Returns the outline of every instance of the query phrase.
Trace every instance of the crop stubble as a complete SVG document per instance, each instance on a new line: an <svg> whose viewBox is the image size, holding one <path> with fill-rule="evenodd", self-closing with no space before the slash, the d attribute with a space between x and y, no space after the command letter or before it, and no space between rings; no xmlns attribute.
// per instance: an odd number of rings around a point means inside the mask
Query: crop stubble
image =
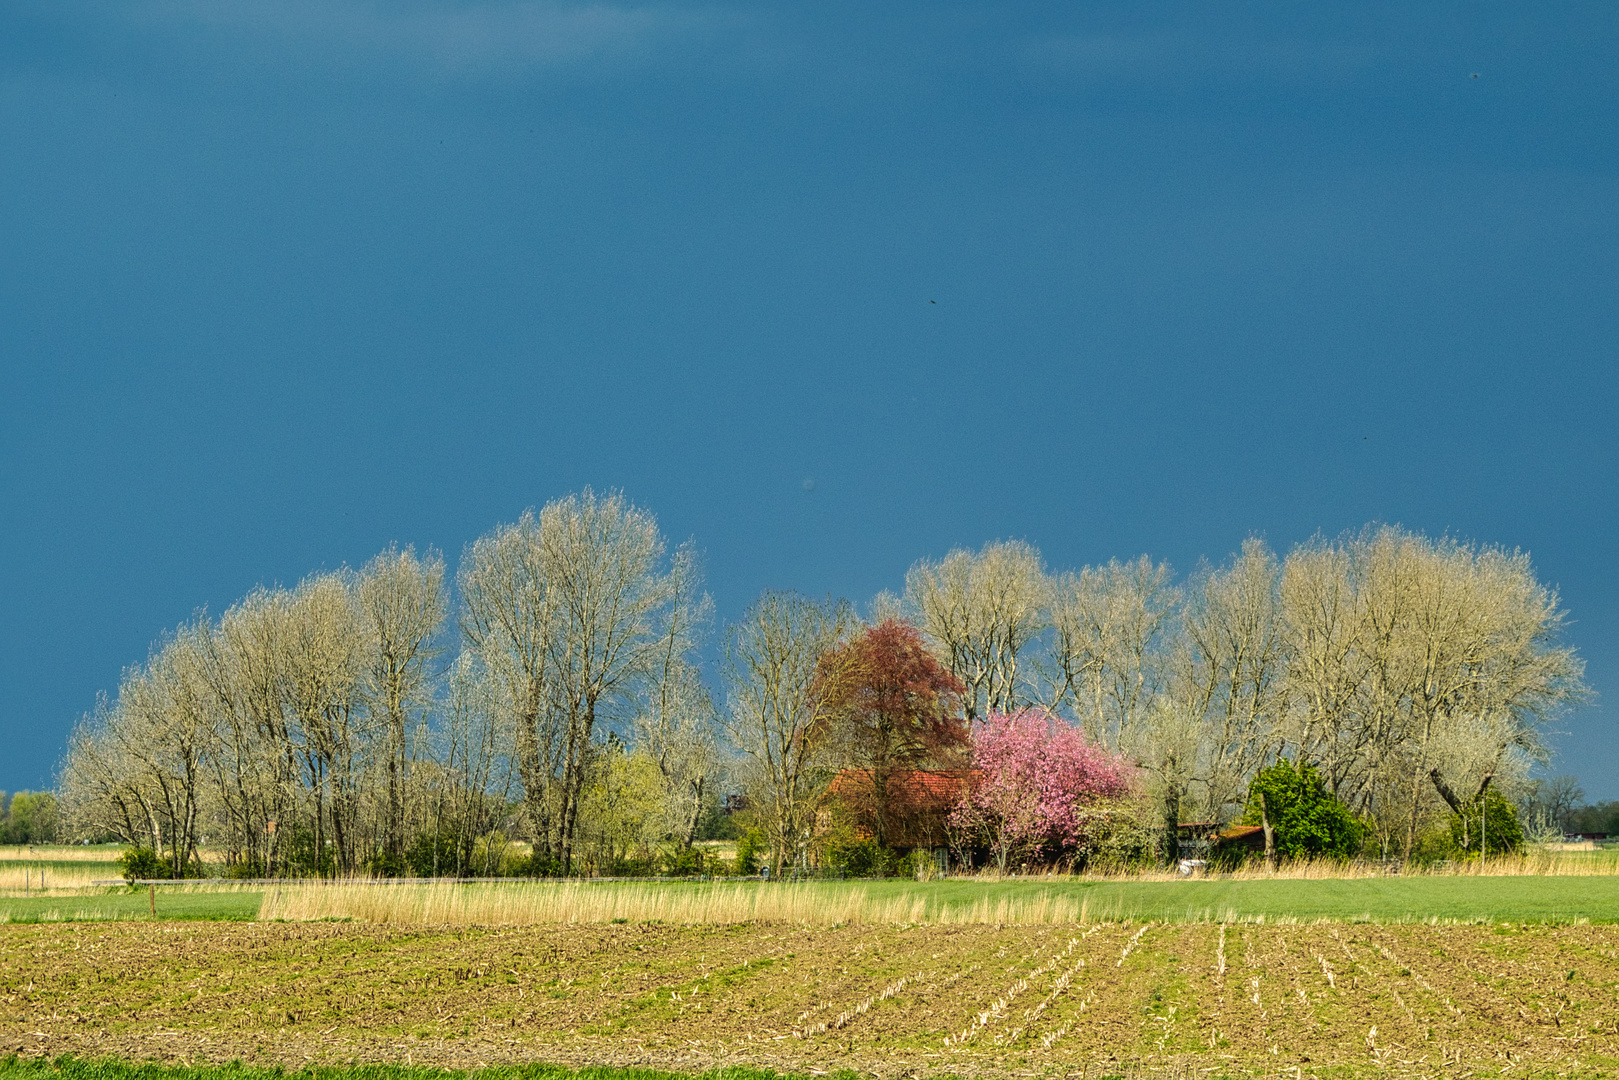
<svg viewBox="0 0 1619 1080"><path fill-rule="evenodd" d="M1423 926L1112 923L1086 926L695 926L651 925L409 929L350 924L104 923L0 927L0 1051L293 1064L387 1061L462 1067L539 1059L564 1064L638 1064L688 1070L739 1063L801 1072L847 1068L884 1075L1006 1075L1138 1068L1272 1073L1306 1071L1416 1075L1609 1071L1619 1054L1619 927Z"/></svg>

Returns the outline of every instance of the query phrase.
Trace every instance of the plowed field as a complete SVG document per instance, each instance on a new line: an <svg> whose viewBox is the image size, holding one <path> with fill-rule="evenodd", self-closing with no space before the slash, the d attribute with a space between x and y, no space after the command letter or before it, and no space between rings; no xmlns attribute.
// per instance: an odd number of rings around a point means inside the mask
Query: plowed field
<svg viewBox="0 0 1619 1080"><path fill-rule="evenodd" d="M805 1072L848 1068L882 1076L1116 1073L1142 1068L1180 1073L1380 1075L1599 1075L1619 1070L1619 927L1103 924L1065 927L740 926L723 928L647 925L401 930L355 924L103 923L0 927L0 1051L288 1064L386 1062L462 1067L537 1060L568 1064L641 1064L690 1071L734 1063Z"/></svg>

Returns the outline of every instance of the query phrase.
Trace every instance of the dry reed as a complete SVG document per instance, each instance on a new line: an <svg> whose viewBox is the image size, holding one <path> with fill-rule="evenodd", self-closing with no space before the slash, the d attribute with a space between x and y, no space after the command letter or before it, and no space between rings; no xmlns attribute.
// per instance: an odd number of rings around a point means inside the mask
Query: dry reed
<svg viewBox="0 0 1619 1080"><path fill-rule="evenodd" d="M34 863L0 861L0 892L38 892L42 890L75 889L93 885L97 881L117 877L118 868L88 863L70 867L44 866Z"/></svg>
<svg viewBox="0 0 1619 1080"><path fill-rule="evenodd" d="M42 860L53 862L78 862L110 864L115 863L123 848L111 849L107 847L89 847L73 845L0 845L0 862L36 862Z"/></svg>
<svg viewBox="0 0 1619 1080"><path fill-rule="evenodd" d="M1028 925L1078 924L1127 918L1121 894L1097 902L1086 896L1056 896L1029 888L1024 895L985 896L969 901L940 900L926 888L878 897L859 884L781 883L618 883L516 881L509 883L396 883L373 881L335 883L307 882L250 886L265 891L259 918L284 920L347 919L372 923L478 925L641 923L724 925L764 922L830 926L844 924L947 924ZM1604 854L1531 852L1519 856L1403 871L1405 876L1619 875L1619 862ZM1385 868L1320 862L1287 865L1271 872L1255 867L1217 876L1226 880L1322 880L1384 876ZM1195 922L1299 921L1285 916L1242 915L1233 909L1187 911ZM1152 881L1185 880L1173 871L1088 877L1092 881ZM1032 886L1038 879L1015 879Z"/></svg>
<svg viewBox="0 0 1619 1080"><path fill-rule="evenodd" d="M1085 901L1039 894L1023 898L981 898L971 904L945 905L909 892L877 899L858 886L799 884L712 884L673 887L659 884L597 885L565 881L556 883L390 885L386 883L296 884L268 887L260 912L260 919L302 920L343 918L376 923L425 924L545 924L641 922L717 925L774 922L816 925L867 924L1051 924L1084 922L1088 914Z"/></svg>

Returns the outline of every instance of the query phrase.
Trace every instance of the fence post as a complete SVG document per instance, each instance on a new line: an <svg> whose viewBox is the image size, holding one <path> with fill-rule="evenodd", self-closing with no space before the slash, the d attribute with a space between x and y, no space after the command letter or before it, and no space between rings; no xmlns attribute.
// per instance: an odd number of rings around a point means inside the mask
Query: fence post
<svg viewBox="0 0 1619 1080"><path fill-rule="evenodd" d="M155 919L155 884L149 881L149 903L151 916Z"/></svg>

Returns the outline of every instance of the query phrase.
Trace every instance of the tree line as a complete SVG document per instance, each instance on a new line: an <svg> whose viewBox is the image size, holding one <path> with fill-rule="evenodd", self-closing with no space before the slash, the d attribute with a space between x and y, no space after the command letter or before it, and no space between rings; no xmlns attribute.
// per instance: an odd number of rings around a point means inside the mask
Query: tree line
<svg viewBox="0 0 1619 1080"><path fill-rule="evenodd" d="M1002 542L913 567L898 606L918 612L922 626L974 688L969 710L1004 709L1034 702L1072 717L1093 740L1139 764L1156 794L1166 828L1188 820L1224 821L1242 806L1257 770L1284 758L1318 769L1330 793L1368 823L1382 852L1410 856L1421 835L1492 788L1515 795L1526 790L1530 767L1546 759L1548 724L1587 697L1582 662L1561 637L1566 617L1556 593L1537 580L1527 555L1377 525L1345 537L1312 539L1280 557L1254 538L1222 566L1205 565L1176 585L1167 566L1145 558L1049 575L1029 545Z"/></svg>
<svg viewBox="0 0 1619 1080"><path fill-rule="evenodd" d="M881 593L860 612L849 601L770 591L718 632L693 547L669 548L653 516L616 493L582 491L492 530L466 547L452 580L441 555L391 547L358 569L316 573L291 588L259 588L215 618L203 612L165 635L76 728L57 783L66 828L75 836L110 835L152 851L170 874L186 874L206 843L242 874L605 873L657 848L678 863L726 794L742 793L776 869L807 859L823 832L828 785L859 791L861 828L883 844L900 825L893 778L917 770L972 766L971 727L1032 708L1079 729L1088 745L1133 767L1171 857L1181 821L1226 821L1243 812L1257 772L1283 759L1310 766L1390 854L1410 854L1421 836L1488 790L1522 796L1553 719L1587 695L1577 654L1561 639L1565 612L1522 554L1381 526L1301 544L1281 558L1255 538L1223 564L1202 566L1182 581L1149 557L1053 573L1028 543L998 542L915 564L901 593ZM511 838L528 839L532 855L513 861Z"/></svg>
<svg viewBox="0 0 1619 1080"><path fill-rule="evenodd" d="M58 804L53 793L20 791L10 795L0 790L0 844L13 845L54 843L60 832Z"/></svg>

